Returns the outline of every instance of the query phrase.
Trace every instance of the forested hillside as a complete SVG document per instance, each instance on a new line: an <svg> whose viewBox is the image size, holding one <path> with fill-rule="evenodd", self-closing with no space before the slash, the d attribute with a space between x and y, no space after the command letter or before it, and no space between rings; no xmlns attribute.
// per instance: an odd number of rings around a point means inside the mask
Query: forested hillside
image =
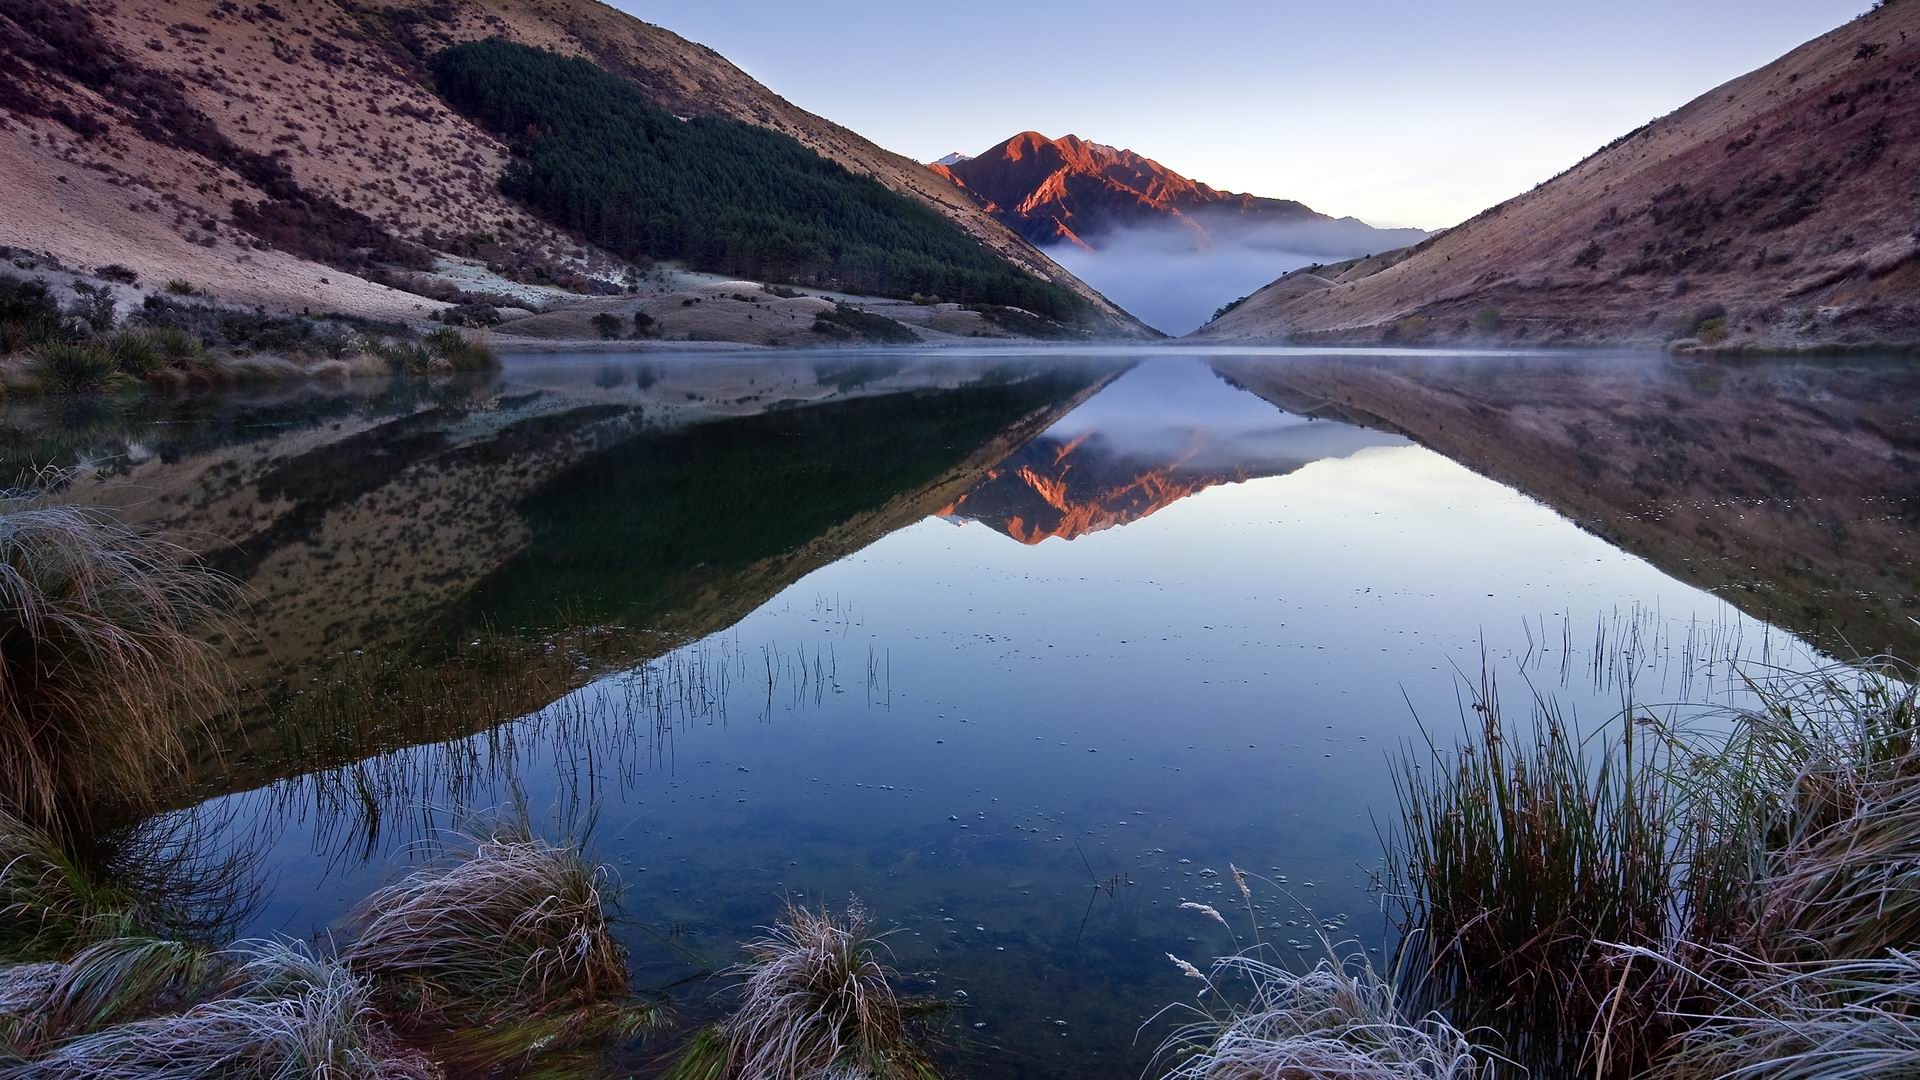
<svg viewBox="0 0 1920 1080"><path fill-rule="evenodd" d="M884 296L936 295L951 301L1006 304L1069 320L1087 307L1077 296L1008 265L933 211L818 155L782 133L719 117L682 119L649 103L633 85L589 61L495 38L453 46L433 56L437 92L468 118L509 140L513 154L501 188L550 221L620 256L684 260L696 268L764 280L808 284Z"/></svg>

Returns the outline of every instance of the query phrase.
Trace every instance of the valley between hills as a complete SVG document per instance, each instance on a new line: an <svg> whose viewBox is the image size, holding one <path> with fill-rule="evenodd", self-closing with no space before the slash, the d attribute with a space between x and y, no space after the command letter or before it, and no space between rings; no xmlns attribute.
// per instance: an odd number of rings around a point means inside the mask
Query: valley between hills
<svg viewBox="0 0 1920 1080"><path fill-rule="evenodd" d="M1706 350L1872 348L1920 341L1920 191L1910 152L1920 128L1920 9L1891 2L1631 133L1535 189L1447 230L1391 229L1321 213L1294 200L1222 192L1131 150L1031 132L924 167L787 102L708 49L590 0L449 0L378 8L331 0L285 6L182 0L113 8L67 0L23 0L0 13L0 54L18 74L0 97L0 163L9 211L0 221L11 277L127 310L202 306L373 324L372 334L451 325L513 350L1150 340L1189 332L1200 343L1603 345ZM243 353L273 347L234 333L207 343ZM34 338L18 332L0 352L24 351Z"/></svg>

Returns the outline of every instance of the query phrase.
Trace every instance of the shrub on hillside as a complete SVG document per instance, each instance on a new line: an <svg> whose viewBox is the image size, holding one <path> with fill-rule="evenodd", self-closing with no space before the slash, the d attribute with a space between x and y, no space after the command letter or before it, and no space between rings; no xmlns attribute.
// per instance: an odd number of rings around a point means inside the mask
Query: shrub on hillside
<svg viewBox="0 0 1920 1080"><path fill-rule="evenodd" d="M95 334L103 334L113 327L116 316L116 304L109 289L90 285L83 282L73 284L75 298L67 312Z"/></svg>
<svg viewBox="0 0 1920 1080"><path fill-rule="evenodd" d="M62 314L46 282L39 279L29 279L9 274L0 274L0 355L8 355L25 351L41 344L59 340L67 336Z"/></svg>
<svg viewBox="0 0 1920 1080"><path fill-rule="evenodd" d="M878 342L893 344L914 344L920 339L910 328L894 319L872 313L845 303L840 303L831 311L817 315L812 331L828 336L845 339L856 336Z"/></svg>

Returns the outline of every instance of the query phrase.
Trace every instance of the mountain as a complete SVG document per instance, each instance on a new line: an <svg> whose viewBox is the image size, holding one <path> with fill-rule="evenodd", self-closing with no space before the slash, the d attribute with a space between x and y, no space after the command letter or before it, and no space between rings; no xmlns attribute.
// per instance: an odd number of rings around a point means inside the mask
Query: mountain
<svg viewBox="0 0 1920 1080"><path fill-rule="evenodd" d="M1352 218L1337 219L1316 212L1300 202L1226 192L1189 179L1146 156L1068 135L1056 140L1028 130L971 159L938 162L934 169L970 194L984 209L1042 248L1065 243L1094 251L1117 232L1148 227L1175 230L1196 248L1284 226L1293 250L1346 254L1384 250L1423 240L1428 234L1419 230L1380 230Z"/></svg>
<svg viewBox="0 0 1920 1080"><path fill-rule="evenodd" d="M1218 308L1272 280L1276 274L1316 262L1390 250L1426 239L1428 233L1409 229L1377 229L1353 218L1332 218L1295 201L1229 193L1192 180L1143 155L1071 136L1055 139L1027 131L970 160L933 168L974 199L979 207L1042 248L1079 277L1158 330L1177 335L1199 328Z"/></svg>
<svg viewBox="0 0 1920 1080"><path fill-rule="evenodd" d="M1541 186L1411 249L1292 273L1267 286L1201 331L1205 340L1434 341L1464 340L1660 345L1683 340L1708 346L1813 347L1920 341L1920 188L1913 183L1920 136L1920 2L1892 1L1616 141Z"/></svg>
<svg viewBox="0 0 1920 1080"><path fill-rule="evenodd" d="M0 245L46 253L73 267L124 266L154 285L176 279L228 301L416 320L473 291L560 295L616 290L629 265L657 255L744 279L764 257L767 278L835 288L852 271L880 295L909 295L924 276L962 282L954 298L996 302L1025 293L1105 334L1144 334L1134 321L924 167L782 100L713 51L591 0L438 0L389 6L338 0L289 3L179 0L102 7L64 0L17 0L0 6L0 178L7 192ZM599 218L582 223L502 182L564 167L547 136L600 133L578 115L578 101L532 100L547 110L575 109L549 127L500 128L500 101L449 101L436 92L435 60L451 47L495 40L580 61L624 86L624 95L593 86L591 100L617 101L626 117L652 109L690 122L678 145L731 156L724 162L672 162L743 177L764 166L773 181L754 194L761 229L714 236L703 218L658 217L644 235L595 233ZM852 269L833 261L848 228L867 252ZM816 195L846 212L823 226L803 200ZM892 237L908 237L912 250L886 250ZM593 80L565 71L575 89Z"/></svg>
<svg viewBox="0 0 1920 1080"><path fill-rule="evenodd" d="M1672 363L1662 357L1568 350L1553 364L1520 352L1447 357L1406 349L1384 353L1303 353L1283 363L1225 351L1211 364L1221 376L1284 409L1395 431L1548 507L1613 546L1837 656L1920 655L1920 559L1913 543L1916 478L1920 473L1920 364L1781 359L1741 364Z"/></svg>
<svg viewBox="0 0 1920 1080"><path fill-rule="evenodd" d="M970 156L956 151L938 159L931 165L939 167L950 167L971 160Z"/></svg>

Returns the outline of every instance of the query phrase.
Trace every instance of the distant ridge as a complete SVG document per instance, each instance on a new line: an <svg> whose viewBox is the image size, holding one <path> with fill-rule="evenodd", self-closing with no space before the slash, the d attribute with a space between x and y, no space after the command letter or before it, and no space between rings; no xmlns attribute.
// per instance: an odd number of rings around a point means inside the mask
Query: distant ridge
<svg viewBox="0 0 1920 1080"><path fill-rule="evenodd" d="M974 197L981 207L1042 248L1062 244L1098 251L1104 239L1124 230L1155 227L1186 232L1198 248L1285 226L1294 250L1342 256L1389 249L1424 240L1428 234L1414 229L1379 230L1354 218L1336 218L1317 212L1298 201L1226 192L1190 179L1141 154L1069 135L1056 139L1028 130L971 159L938 162L932 167Z"/></svg>

